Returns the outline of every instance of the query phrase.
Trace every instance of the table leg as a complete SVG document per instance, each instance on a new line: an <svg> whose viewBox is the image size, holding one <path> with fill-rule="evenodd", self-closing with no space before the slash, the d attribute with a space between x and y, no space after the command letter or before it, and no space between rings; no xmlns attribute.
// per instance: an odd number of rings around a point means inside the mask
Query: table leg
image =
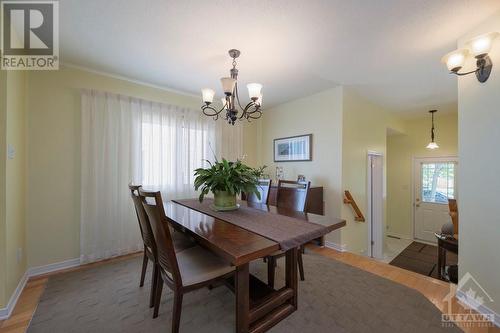
<svg viewBox="0 0 500 333"><path fill-rule="evenodd" d="M442 279L442 249L439 239L438 241L438 268L437 266L438 272L437 271L438 279Z"/></svg>
<svg viewBox="0 0 500 333"><path fill-rule="evenodd" d="M236 267L235 282L236 304L236 333L245 333L249 332L249 308L250 304L249 293L249 264L247 263Z"/></svg>
<svg viewBox="0 0 500 333"><path fill-rule="evenodd" d="M298 298L297 293L298 286L297 267L298 263L297 256L298 258L297 248L286 251L286 261L285 265L286 265L285 271L286 277L286 287L293 289L293 296L289 303L297 309Z"/></svg>
<svg viewBox="0 0 500 333"><path fill-rule="evenodd" d="M442 250L442 264L443 268L445 268L447 264L447 252L446 248L443 247Z"/></svg>

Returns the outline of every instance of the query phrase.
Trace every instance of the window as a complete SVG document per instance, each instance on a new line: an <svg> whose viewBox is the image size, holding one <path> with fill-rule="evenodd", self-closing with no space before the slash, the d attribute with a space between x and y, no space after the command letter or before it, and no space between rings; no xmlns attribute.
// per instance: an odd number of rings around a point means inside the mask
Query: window
<svg viewBox="0 0 500 333"><path fill-rule="evenodd" d="M422 198L423 202L434 203L447 204L449 199L454 199L456 194L455 184L456 162L444 162L442 163L422 163L421 166Z"/></svg>
<svg viewBox="0 0 500 333"><path fill-rule="evenodd" d="M213 155L210 151L210 145L214 145L213 135L214 131L213 127L203 126L202 122L190 124L184 121L175 121L159 122L147 120L142 122L142 132L141 136L142 146L142 183L146 186L160 187L162 191L172 195L185 195L193 191L194 177L194 169L204 166L204 160L208 159L213 160Z"/></svg>

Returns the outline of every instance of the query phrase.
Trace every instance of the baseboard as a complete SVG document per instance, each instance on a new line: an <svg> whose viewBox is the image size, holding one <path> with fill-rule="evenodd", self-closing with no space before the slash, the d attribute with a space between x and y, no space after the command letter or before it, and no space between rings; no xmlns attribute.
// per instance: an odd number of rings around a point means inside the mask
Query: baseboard
<svg viewBox="0 0 500 333"><path fill-rule="evenodd" d="M78 258L73 258L75 259L71 259L64 261L47 265L34 267L28 269L27 274L29 278L49 273L56 271L62 270L64 269L76 267L80 265L80 259Z"/></svg>
<svg viewBox="0 0 500 333"><path fill-rule="evenodd" d="M391 236L396 237L402 239L409 240L413 240L413 238L408 236L409 235L404 235L396 233L391 232L387 232L386 235L387 236Z"/></svg>
<svg viewBox="0 0 500 333"><path fill-rule="evenodd" d="M77 258L47 265L29 268L25 273L19 282L16 289L10 298L5 308L0 308L0 320L8 319L12 313L23 290L29 278L35 277L40 275L69 268L76 267L80 265L80 260L81 259Z"/></svg>
<svg viewBox="0 0 500 333"><path fill-rule="evenodd" d="M343 244L339 244L329 241L325 241L325 246L329 248L333 249L340 252L347 252L347 245Z"/></svg>
<svg viewBox="0 0 500 333"><path fill-rule="evenodd" d="M11 296L8 303L7 303L6 307L2 308L0 308L0 320L3 320L9 318L12 313L23 290L28 280L28 276L27 272L25 272L18 284L14 292Z"/></svg>
<svg viewBox="0 0 500 333"><path fill-rule="evenodd" d="M459 290L456 291L456 296L458 300L462 303L466 305L470 308L476 311L480 314L485 315L491 315L495 318L493 323L498 327L500 327L500 315L486 306L482 304L472 304L468 299L463 291Z"/></svg>
<svg viewBox="0 0 500 333"><path fill-rule="evenodd" d="M434 246L437 246L437 240L435 243L419 239L414 239L415 242L421 243Z"/></svg>

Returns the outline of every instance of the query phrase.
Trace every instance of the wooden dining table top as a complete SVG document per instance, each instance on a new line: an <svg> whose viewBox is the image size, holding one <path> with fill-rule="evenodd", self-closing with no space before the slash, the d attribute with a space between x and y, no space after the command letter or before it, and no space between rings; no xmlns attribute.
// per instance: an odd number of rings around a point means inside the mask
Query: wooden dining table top
<svg viewBox="0 0 500 333"><path fill-rule="evenodd" d="M280 245L274 241L223 220L211 216L171 201L164 202L164 208L166 216L175 228L190 235L194 238L203 246L207 248L236 266L247 263L256 259L264 257L273 253L280 249ZM294 218L298 220L320 224L326 227L326 232L330 232L346 225L345 220L308 213L304 213L268 205L251 203L244 201L240 201L239 204L273 214L281 215Z"/></svg>

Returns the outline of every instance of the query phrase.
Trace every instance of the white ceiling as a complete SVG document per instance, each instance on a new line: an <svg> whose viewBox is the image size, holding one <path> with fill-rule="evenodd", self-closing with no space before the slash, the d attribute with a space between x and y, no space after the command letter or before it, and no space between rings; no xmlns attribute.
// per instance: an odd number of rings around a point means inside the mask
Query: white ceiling
<svg viewBox="0 0 500 333"><path fill-rule="evenodd" d="M264 104L268 107L332 87L339 84L351 86L368 99L394 111L410 112L448 106L456 101L456 78L450 76L440 61L441 56L456 48L456 39L500 8L500 0L249 0L147 0L60 0L60 35L61 61L124 76L149 83L196 94L204 87L212 87L222 94L219 78L228 74L231 62L226 50L237 47L242 53L238 61L240 85L257 81L264 85Z"/></svg>

